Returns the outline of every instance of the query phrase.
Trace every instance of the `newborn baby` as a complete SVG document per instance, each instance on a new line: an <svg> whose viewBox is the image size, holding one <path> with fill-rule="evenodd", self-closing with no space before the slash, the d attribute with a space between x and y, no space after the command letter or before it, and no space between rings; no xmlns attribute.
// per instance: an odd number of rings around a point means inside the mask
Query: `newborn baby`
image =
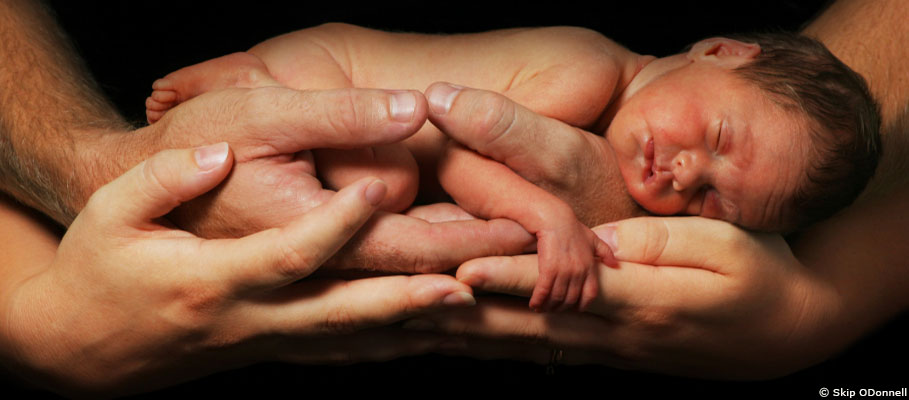
<svg viewBox="0 0 909 400"><path fill-rule="evenodd" d="M780 34L707 39L696 43L686 52L661 59L635 54L599 34L584 29L564 27L497 31L477 34L441 36L387 33L341 24L329 24L273 38L251 49L178 70L155 82L146 106L149 123L159 120L169 108L207 91L235 87L287 86L298 89L325 89L351 87L422 89L441 80L497 91L538 113L600 133L614 152L629 193L646 210L658 214L690 214L726 220L746 228L770 231L789 231L831 214L853 201L873 173L879 153L877 110L862 79L816 42L799 36ZM598 293L596 258L611 260L611 252L575 215L571 206L515 174L507 167L461 147L429 124L401 145L359 150L314 150L317 172L328 187L336 189L369 174L385 180L389 187L385 210L399 211L409 207L417 192L434 188L437 173L442 186L466 211L484 218L512 218L537 237L540 275L529 304L534 310L586 308ZM390 109L405 109L420 100L405 90L394 95ZM440 88L457 97L457 85Z"/></svg>

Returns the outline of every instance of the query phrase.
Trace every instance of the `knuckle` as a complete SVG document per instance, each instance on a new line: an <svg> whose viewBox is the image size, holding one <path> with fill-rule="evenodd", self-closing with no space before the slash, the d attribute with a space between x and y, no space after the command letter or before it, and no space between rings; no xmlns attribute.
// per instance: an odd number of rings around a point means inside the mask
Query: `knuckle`
<svg viewBox="0 0 909 400"><path fill-rule="evenodd" d="M103 224L110 223L120 223L113 214L108 211L111 204L117 204L115 197L114 189L110 184L106 184L98 189L90 196L82 210L79 212L78 217L84 220L95 221L99 222Z"/></svg>
<svg viewBox="0 0 909 400"><path fill-rule="evenodd" d="M181 283L173 287L169 294L172 303L177 306L169 308L170 312L165 317L169 324L177 327L187 335L202 337L208 335L213 323L222 310L225 304L225 294L217 285L198 278L184 278Z"/></svg>
<svg viewBox="0 0 909 400"><path fill-rule="evenodd" d="M355 330L353 316L353 312L347 304L340 304L326 312L320 322L318 330L327 335L333 335L353 333Z"/></svg>
<svg viewBox="0 0 909 400"><path fill-rule="evenodd" d="M165 160L176 150L167 150L159 153L147 160L141 169L145 184L141 186L147 193L151 197L162 194L170 194L174 192L173 181L173 172L169 167L173 164Z"/></svg>
<svg viewBox="0 0 909 400"><path fill-rule="evenodd" d="M258 115L261 115L271 109L276 105L274 99L268 95L268 90L249 90L242 93L233 105L238 115L238 119L242 121L246 121Z"/></svg>
<svg viewBox="0 0 909 400"><path fill-rule="evenodd" d="M318 265L319 260L316 260L315 254L322 254L323 252L319 247L317 243L310 243L310 249L303 250L285 243L280 243L278 251L278 256L275 262L275 268L277 273L282 277L293 279L302 278L301 272L308 270L311 265Z"/></svg>
<svg viewBox="0 0 909 400"><path fill-rule="evenodd" d="M504 96L492 93L483 93L475 104L475 109L473 114L477 119L474 124L477 128L478 139L481 145L491 145L500 139L508 135L511 131L517 120L516 106Z"/></svg>
<svg viewBox="0 0 909 400"><path fill-rule="evenodd" d="M354 89L344 89L338 91L337 95L329 102L324 103L329 107L325 114L328 118L328 123L335 133L342 135L350 135L363 129L365 122L363 117L364 113L360 110L358 105L363 102L360 95Z"/></svg>

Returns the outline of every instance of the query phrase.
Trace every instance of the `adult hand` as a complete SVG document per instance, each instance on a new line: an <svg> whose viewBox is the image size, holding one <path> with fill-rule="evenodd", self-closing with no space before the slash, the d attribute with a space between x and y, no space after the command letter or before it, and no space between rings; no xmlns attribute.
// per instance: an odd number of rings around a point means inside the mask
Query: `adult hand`
<svg viewBox="0 0 909 400"><path fill-rule="evenodd" d="M178 205L211 189L227 176L233 159L225 143L189 150L168 150L156 155L100 189L91 198L63 238L53 262L45 268L4 281L0 309L4 324L0 328L0 354L6 367L48 388L73 394L115 394L149 389L216 371L267 360L314 362L384 359L433 347L439 340L420 336L392 336L380 329L368 335L360 329L384 325L429 310L473 303L470 288L446 275L393 276L354 281L308 280L295 283L315 270L367 220L386 193L384 183L367 177L345 188L287 224L238 239L206 240L175 228L161 218Z"/></svg>
<svg viewBox="0 0 909 400"><path fill-rule="evenodd" d="M222 187L178 209L171 217L181 227L205 237L234 237L285 224L326 201L334 192L324 189L318 180L309 148L352 148L397 142L416 132L425 122L426 104L421 93L414 91L393 91L354 89L323 91L299 91L283 88L225 90L202 95L171 110L159 122L119 138L127 143L116 148L135 152L131 157L135 163L146 157L151 150L196 146L221 140L229 142L235 153L237 165ZM472 220L445 221L440 215L430 220L379 212L329 264L336 267L407 272L431 272L451 268L468 259L488 255L519 253L532 242L532 237L514 222L503 220L488 221ZM411 101L396 101L394 96L412 96ZM415 104L413 109L402 109L394 104Z"/></svg>
<svg viewBox="0 0 909 400"><path fill-rule="evenodd" d="M694 217L678 218L641 218L626 220L593 229L614 248L619 268L600 267L601 293L588 313L535 314L526 310L526 299L480 297L478 306L470 310L425 316L411 325L481 338L465 351L481 357L501 357L549 362L550 349L564 349L564 363L599 363L627 369L638 369L690 376L722 378L749 379L779 376L819 361L855 338L863 330L849 326L840 290L829 277L801 266L779 235L749 233L724 222ZM536 256L527 255L514 257L493 257L469 261L459 268L457 278L477 289L529 297L537 277ZM507 339L525 343L491 344L489 339Z"/></svg>
<svg viewBox="0 0 909 400"><path fill-rule="evenodd" d="M466 147L506 165L524 178L561 198L572 206L579 220L589 226L615 220L645 214L629 196L617 167L613 151L604 138L547 117L541 116L495 92L460 87L444 83L435 83L426 90L426 96L429 101L429 119L443 132Z"/></svg>

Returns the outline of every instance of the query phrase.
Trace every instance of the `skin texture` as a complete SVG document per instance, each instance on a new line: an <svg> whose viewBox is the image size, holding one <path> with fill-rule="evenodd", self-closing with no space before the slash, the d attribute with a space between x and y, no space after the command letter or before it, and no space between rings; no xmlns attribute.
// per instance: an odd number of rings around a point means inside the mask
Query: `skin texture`
<svg viewBox="0 0 909 400"><path fill-rule="evenodd" d="M419 87L431 79L455 78L466 84L476 83L503 93L517 102L530 104L535 112L559 117L577 125L589 125L603 110L602 104L611 102L637 72L642 58L600 35L577 28L550 28L507 30L455 36L394 34L341 24L329 24L280 36L253 47L249 53L235 53L178 70L153 83L154 91L146 103L149 122L156 122L169 108L205 92L234 87L260 87L285 85L297 89L322 89L338 87ZM545 261L539 265L543 273L529 305L534 310L587 308L597 291L595 260L613 261L610 250L573 216L572 207L506 168L452 142L444 148L430 149L425 143L444 143L448 139L429 123L396 150L410 151L423 163L424 178L438 167L439 181L446 193L470 214L486 219L501 218L513 220L538 239L537 250ZM330 187L339 187L363 176L374 175L391 182L390 198L382 208L396 212L408 207L416 192L417 172L400 157L387 155L395 151L386 147L364 151L314 150L317 175ZM455 86L438 86L436 90L449 89L449 102L457 95ZM577 60L577 66L565 67L564 58ZM598 76L593 80L575 80L574 77ZM623 202L618 200L612 210L620 210ZM451 104L433 104L443 110ZM400 59L407 59L406 67L399 66ZM604 197L612 197L612 193L600 193Z"/></svg>
<svg viewBox="0 0 909 400"><path fill-rule="evenodd" d="M4 368L37 385L73 395L113 395L159 387L216 371L269 360L312 363L341 363L356 360L381 360L425 351L443 340L425 335L390 334L384 326L429 309L473 303L469 288L444 275L396 276L350 281L320 279L289 285L324 264L411 272L452 266L481 254L521 252L533 239L520 226L508 221L478 221L451 207L424 207L413 216L378 216L367 222L374 209L370 179L337 193L321 189L305 151L312 147L352 147L396 142L412 134L425 118L425 102L419 92L406 92L417 100L408 120L393 119L389 112L389 91L343 90L304 93L282 88L238 89L196 98L175 109L153 126L129 132L98 94L43 9L35 2L0 0L0 50L4 55L0 78L3 85L0 142L4 163L0 176L5 191L70 227L57 252L55 233L12 199L2 199L3 236L0 267L1 359ZM171 151L142 162L159 148L217 143L213 136L230 143L231 152L203 170L191 150ZM175 227L179 225L216 237L259 232L247 239L210 241ZM140 165L111 185L104 184L136 164ZM243 222L229 226L222 224L225 213ZM359 235L339 250L363 224ZM176 213L169 211L195 197ZM425 239L415 244L413 234Z"/></svg>
<svg viewBox="0 0 909 400"><path fill-rule="evenodd" d="M65 226L71 222L92 192L158 151L228 141L237 157L232 174L219 189L181 207L169 217L179 226L207 238L236 237L283 225L327 200L333 191L323 189L315 174L310 149L317 147L344 148L382 145L397 142L415 133L425 123L425 99L416 91L405 92L415 100L408 119L395 118L390 112L391 98L401 92L351 89L302 92L280 88L237 89L194 99L153 125L131 130L99 93L62 34L40 5L11 0L0 3L4 20L0 52L16 56L6 57L0 75L2 112L0 188L19 201L48 215ZM353 268L391 272L438 272L480 255L521 253L533 239L515 222L468 220L446 222L434 215L433 221L379 212L328 264L341 269ZM424 237L418 244L409 239L414 236ZM465 242L483 244L479 246L464 246Z"/></svg>
<svg viewBox="0 0 909 400"><path fill-rule="evenodd" d="M201 148L161 152L97 191L57 246L40 225L12 212L5 202L1 214L30 239L26 244L31 253L20 253L3 242L4 251L17 255L15 269L4 263L2 304L6 323L0 331L3 364L22 378L64 394L97 397L144 391L221 370L269 360L330 363L361 359L381 360L396 354L421 351L426 344L401 335L396 340L379 330L372 333L366 328L386 325L419 312L474 303L469 287L443 275L398 276L367 279L352 282L318 279L292 284L312 273L367 220L386 193L385 183L368 177L345 188L321 206L285 226L238 239L207 240L176 229L160 218L174 207L214 187L229 173L233 158L225 143ZM358 350L352 343L367 340L381 346Z"/></svg>
<svg viewBox="0 0 909 400"><path fill-rule="evenodd" d="M149 119L157 121L170 107L207 91L236 87L286 86L297 89L374 88L404 88L423 90L435 81L445 81L495 91L536 112L581 127L591 126L651 57L636 54L595 32L576 27L557 27L501 30L474 34L434 35L383 32L345 24L331 23L282 35L257 44L246 53L235 53L178 70L155 82L153 93L146 103ZM318 175L330 187L342 185L371 174L390 182L390 196L398 197L395 181L412 179L410 173L398 174L391 180L384 171L386 165L362 162L375 156L359 152L318 149L314 153ZM425 124L418 132L403 141L420 166L420 194L424 200L438 197L440 190L436 168L450 138L432 124ZM602 171L607 185L588 184L599 199L596 208L613 219L596 218L592 215L577 214L581 221L589 225L629 216L634 208L622 195L604 196L600 193L626 193L624 189L612 185L614 169ZM465 158L457 171L467 175L485 167ZM448 194L466 189L447 187ZM532 196L534 190L528 189L523 195ZM614 191L594 192L608 187ZM556 188L544 188L558 195ZM563 63L567 58L575 61L569 64Z"/></svg>
<svg viewBox="0 0 909 400"><path fill-rule="evenodd" d="M909 255L901 240L907 235L909 187L894 167L901 165L896 158L905 153L907 94L906 48L894 48L893 37L905 36L906 3L898 1L844 0L836 3L806 30L831 46L831 50L867 78L884 110L896 110L895 114L884 113L884 141L894 147L885 154L879 172L860 201L828 220L810 228L789 248L779 235L749 233L724 222L696 218L636 218L593 229L614 249L620 267L600 269L603 291L588 313L545 317L521 310L522 299L480 298L477 307L467 312L433 315L412 325L477 338L458 353L484 358L515 358L547 363L552 348L565 349L563 362L571 364L599 363L618 367L700 377L747 379L776 377L823 361L909 307L905 288L909 280L904 261ZM461 267L457 277L475 287L502 293L529 296L536 269L535 256L474 260ZM532 135L535 124L553 124L542 117L532 121L518 121L511 147L501 146L500 157L520 151L521 135ZM585 154L580 145L567 154ZM478 100L495 94L474 92ZM545 158L562 156L549 153L537 163L546 164ZM449 129L472 129L452 124Z"/></svg>
<svg viewBox="0 0 909 400"><path fill-rule="evenodd" d="M792 195L807 166L809 135L799 117L776 106L760 89L733 76L731 70L750 60L760 52L757 46L720 38L699 41L687 54L674 56L649 64L639 76L643 83L633 82L618 104L612 106L617 110L606 132L606 137L618 157L620 169L632 196L643 208L660 215L687 214L724 220L747 228L768 231L779 231L787 228L785 203ZM652 67L662 71L648 71Z"/></svg>
<svg viewBox="0 0 909 400"><path fill-rule="evenodd" d="M778 375L785 369L801 368L843 346L855 337L907 307L905 292L906 277L901 266L906 257L901 238L905 237L907 191L899 182L879 179L872 183L879 191L829 222L817 227L800 241L796 254L805 266L780 263L784 271L808 268L807 273L823 279L819 281L798 273L794 275L764 274L764 266L745 265L743 270L752 272L733 282L724 296L741 292L756 293L747 288L763 288L802 287L807 295L803 315L833 321L828 331L810 337L813 341L783 344L788 350L776 362L789 364L784 368L763 362L747 367L752 360L737 356L745 350L773 344L760 333L770 326L766 319L751 321L754 316L779 315L779 310L795 310L793 297L785 296L782 304L767 303L765 298L752 298L751 306L729 311L724 302L709 303L719 295L713 291L695 291L704 297L694 307L700 316L724 323L730 329L723 335L701 334L674 341L645 357L640 352L626 351L622 360L605 358L603 348L636 350L660 344L650 328L659 327L674 331L673 309L664 307L665 314L656 313L656 293L641 289L655 283L657 289L683 292L692 288L666 276L655 280L653 265L641 264L645 284L632 287L635 294L624 292L611 302L610 310L636 310L616 324L627 331L611 345L602 342L611 335L594 319L569 313L547 318L526 313L524 300L510 303L517 306L503 315L491 300L481 301L482 309L472 315L487 315L486 319L470 321L484 326L460 329L464 332L476 332L492 341L477 340L463 353L485 357L504 357L548 362L551 345L578 351L566 351L566 363L598 362L650 370L678 371L693 360L706 359L723 365L725 373L715 366L690 369L689 374L708 376L739 376L750 377ZM824 36L842 45L832 50L846 60L849 55L865 61L868 68L858 70L869 77L876 96L885 100L885 109L901 110L905 104L905 85L889 84L907 76L904 63L881 60L906 60L904 41L891 40L908 17L900 2L846 1L838 3L818 21L830 21L825 30L832 36ZM554 151L549 156L556 164L535 165L533 158L523 159L524 171L540 183L560 187L556 179L542 179L563 172L570 177L575 162L586 162L602 158L587 158L584 136L575 131L557 131L568 152ZM730 227L731 237L719 243L711 237L710 249L726 250L734 256L749 235ZM646 231L648 244L653 239L684 238L696 230L674 230L668 229ZM692 318L692 327L699 333L710 333L715 324L705 324L703 318ZM905 138L904 130L892 130L894 119L884 119L892 127L885 139L897 141ZM834 287L835 296L828 297L812 282L825 282L823 286ZM582 344L575 332L587 332L579 328L589 328L589 341ZM804 360L802 351L807 348L823 354ZM734 346L739 337L759 339L740 346ZM562 187L561 196L585 196ZM654 224L635 222L627 226L646 229ZM876 288L880 296L866 296L868 287ZM684 257L672 260L668 257L661 262L682 264ZM535 281L534 267L527 270L530 282ZM499 143L508 143L520 136L510 135ZM771 251L757 245L757 255ZM882 176L897 176L896 171L889 169ZM683 221L679 226L703 227ZM733 345L720 348L717 344L732 341ZM387 356L401 347L389 346ZM504 154L508 147L503 145L496 150ZM704 248L703 244L693 243L691 248ZM805 324L805 332L812 332L811 324ZM334 360L345 359L343 355L334 355ZM506 287L490 283L488 287ZM421 344L433 347L428 340ZM815 259L804 259L812 253ZM487 282L493 282L497 273Z"/></svg>

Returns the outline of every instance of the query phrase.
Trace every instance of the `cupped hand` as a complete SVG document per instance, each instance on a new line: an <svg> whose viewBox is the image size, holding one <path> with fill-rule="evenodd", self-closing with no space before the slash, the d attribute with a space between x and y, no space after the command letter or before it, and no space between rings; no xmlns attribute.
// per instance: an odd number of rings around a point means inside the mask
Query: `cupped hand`
<svg viewBox="0 0 909 400"><path fill-rule="evenodd" d="M613 151L604 138L554 119L540 115L495 92L460 87L441 82L432 84L425 92L429 105L428 117L441 131L461 144L483 155L506 165L527 180L557 196L572 206L577 218L587 226L645 214L629 197L617 167Z"/></svg>
<svg viewBox="0 0 909 400"><path fill-rule="evenodd" d="M300 279L309 275L345 243L370 216L387 190L383 182L367 177L337 192L316 207L277 228L268 229L243 238L207 240L176 228L162 217L181 204L213 188L228 175L233 159L226 143L189 150L164 150L98 190L64 235L52 264L17 283L0 298L4 324L0 330L4 365L44 387L71 394L116 394L146 390L221 370L267 360L322 362L383 359L427 350L440 340L420 334L392 336L382 329L367 331L425 311L474 303L470 288L447 275L394 276L351 281Z"/></svg>
<svg viewBox="0 0 909 400"><path fill-rule="evenodd" d="M503 297L480 297L477 308L422 317L411 325L476 338L464 352L485 358L496 357L527 359L543 363L549 361L550 349L563 349L565 363L598 363L626 369L647 370L687 376L740 379L766 378L781 375L814 364L855 338L840 325L843 301L829 277L800 265L780 235L749 233L725 222L694 217L678 218L646 218L626 220L593 229L614 248L619 267L600 266L601 293L587 313L535 314L522 307L527 300ZM469 261L459 268L457 278L479 290L529 297L537 277L536 255L492 257Z"/></svg>
<svg viewBox="0 0 909 400"><path fill-rule="evenodd" d="M322 91L298 91L286 88L268 87L253 89L232 89L206 93L176 107L155 124L122 137L124 151L135 151L132 162L138 162L155 149L196 146L217 141L227 141L234 151L237 165L224 184L217 189L179 208L170 217L181 227L208 238L236 237L285 224L325 202L334 192L324 189L317 177L310 149L319 148L345 149L394 143L410 136L422 126L426 117L426 104L421 92L350 89ZM441 215L431 216L431 220L380 212L327 264L334 267L405 272L431 272L451 268L466 260L480 256L519 253L532 242L532 237L517 224L506 220L483 221L474 219L445 220ZM416 96L415 106L408 115L392 115L391 96L401 94Z"/></svg>

